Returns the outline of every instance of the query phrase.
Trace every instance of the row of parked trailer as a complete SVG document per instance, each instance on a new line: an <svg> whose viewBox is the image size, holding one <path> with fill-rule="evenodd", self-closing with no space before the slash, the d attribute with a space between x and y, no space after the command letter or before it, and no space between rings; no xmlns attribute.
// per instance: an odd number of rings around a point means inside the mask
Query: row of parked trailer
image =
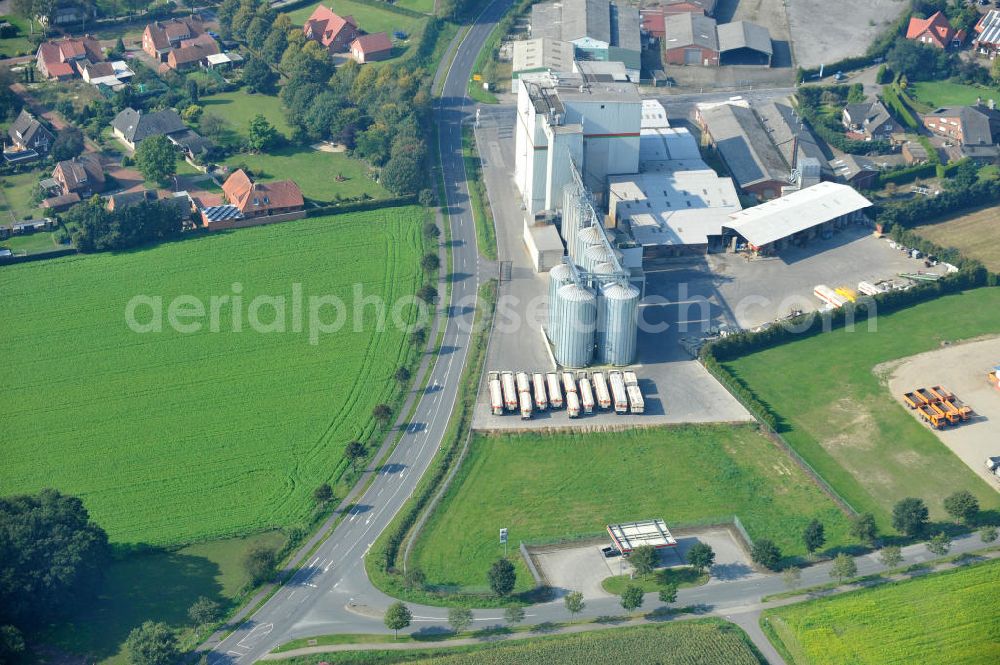
<svg viewBox="0 0 1000 665"><path fill-rule="evenodd" d="M606 373L602 372L570 371L541 373L537 372L530 374L523 371L489 371L488 376L488 387L492 413L497 416L509 412L520 412L521 419L530 419L535 411L566 408L569 417L574 418L600 410L614 409L617 414L640 414L644 412L644 401L635 372L612 370Z"/></svg>
<svg viewBox="0 0 1000 665"><path fill-rule="evenodd" d="M942 386L938 385L930 388L921 388L903 394L903 401L910 409L915 410L922 420L935 429L940 429L948 425L954 425L967 420L973 415L972 409L966 405L951 392Z"/></svg>

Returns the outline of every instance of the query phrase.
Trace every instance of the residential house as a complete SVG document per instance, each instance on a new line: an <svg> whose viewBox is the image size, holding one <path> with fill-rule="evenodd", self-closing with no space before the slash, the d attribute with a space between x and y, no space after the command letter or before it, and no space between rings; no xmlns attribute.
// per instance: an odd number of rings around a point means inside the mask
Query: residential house
<svg viewBox="0 0 1000 665"><path fill-rule="evenodd" d="M62 194L44 199L41 203L41 207L49 210L53 212L60 212L65 210L80 202L81 200L80 196L74 192L69 194Z"/></svg>
<svg viewBox="0 0 1000 665"><path fill-rule="evenodd" d="M1000 112L993 107L978 105L970 106L941 108L921 117L924 126L934 134L945 137L957 143L959 147L956 156L972 158L978 161L991 161L997 158L1000 153L996 144L1000 138Z"/></svg>
<svg viewBox="0 0 1000 665"><path fill-rule="evenodd" d="M1000 49L1000 10L992 9L980 19L974 29L976 34L973 40L973 46L977 53L994 58Z"/></svg>
<svg viewBox="0 0 1000 665"><path fill-rule="evenodd" d="M104 58L98 42L90 35L79 38L66 38L56 41L49 41L41 43L36 53L36 67L46 78L60 80L67 80L72 78L84 62L102 62Z"/></svg>
<svg viewBox="0 0 1000 665"><path fill-rule="evenodd" d="M166 67L175 70L180 71L208 65L208 57L220 53L219 45L210 35L204 34L181 42L180 47L171 50L167 57Z"/></svg>
<svg viewBox="0 0 1000 665"><path fill-rule="evenodd" d="M142 39L142 50L161 63L166 63L169 55L172 50L180 48L183 41L190 40L205 33L204 26L199 16L192 16L171 19L167 21L157 21L146 25Z"/></svg>
<svg viewBox="0 0 1000 665"><path fill-rule="evenodd" d="M393 43L386 32L360 35L350 43L349 49L353 59L360 64L389 59L392 55Z"/></svg>
<svg viewBox="0 0 1000 665"><path fill-rule="evenodd" d="M857 103L847 104L842 112L842 125L849 131L863 135L866 140L889 140L897 128L890 114L880 100Z"/></svg>
<svg viewBox="0 0 1000 665"><path fill-rule="evenodd" d="M966 35L964 30L955 31L946 16L939 10L927 18L911 17L906 34L906 38L920 43L942 49L957 48L964 42Z"/></svg>
<svg viewBox="0 0 1000 665"><path fill-rule="evenodd" d="M115 61L113 62L102 62L92 63L88 62L82 65L80 71L83 80L93 85L105 85L114 88L128 82L135 74L124 61Z"/></svg>
<svg viewBox="0 0 1000 665"><path fill-rule="evenodd" d="M315 9L302 28L307 39L319 42L332 53L340 53L346 51L353 40L359 35L358 24L352 16L342 17L320 3Z"/></svg>
<svg viewBox="0 0 1000 665"><path fill-rule="evenodd" d="M223 185L223 192L228 203L236 208L243 218L248 218L279 215L299 211L304 208L304 199L298 186L293 180L285 180L262 183L254 181L241 169L230 175Z"/></svg>
<svg viewBox="0 0 1000 665"><path fill-rule="evenodd" d="M114 212L118 210L144 202L151 202L159 200L157 191L152 189L141 188L128 191L115 193L106 197L105 204L106 209L110 212Z"/></svg>
<svg viewBox="0 0 1000 665"><path fill-rule="evenodd" d="M29 112L25 108L11 125L8 131L12 149L4 152L19 153L33 152L40 156L48 153L55 139L54 134Z"/></svg>
<svg viewBox="0 0 1000 665"><path fill-rule="evenodd" d="M58 185L63 195L75 194L82 199L88 198L104 190L106 181L103 169L97 157L85 155L69 160L59 161L53 171L52 176Z"/></svg>
<svg viewBox="0 0 1000 665"><path fill-rule="evenodd" d="M131 108L126 108L117 115L112 123L113 134L125 143L133 151L142 140L155 135L164 135L188 156L195 157L209 150L212 144L185 125L179 115L172 108L146 114Z"/></svg>

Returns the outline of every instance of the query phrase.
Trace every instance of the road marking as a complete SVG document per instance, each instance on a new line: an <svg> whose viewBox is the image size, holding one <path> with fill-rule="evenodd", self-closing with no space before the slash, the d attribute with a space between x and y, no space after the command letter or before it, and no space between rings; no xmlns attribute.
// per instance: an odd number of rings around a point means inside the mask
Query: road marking
<svg viewBox="0 0 1000 665"><path fill-rule="evenodd" d="M238 642L237 646L247 649L252 648L253 643L270 634L274 627L272 623L266 623L257 626L246 635L243 639ZM249 639L250 643L246 643Z"/></svg>

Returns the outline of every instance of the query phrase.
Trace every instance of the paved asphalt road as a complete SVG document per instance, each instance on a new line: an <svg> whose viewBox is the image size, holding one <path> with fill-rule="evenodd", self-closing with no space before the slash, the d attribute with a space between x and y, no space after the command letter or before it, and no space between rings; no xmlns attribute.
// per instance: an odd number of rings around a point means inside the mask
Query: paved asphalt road
<svg viewBox="0 0 1000 665"><path fill-rule="evenodd" d="M475 58L496 22L512 0L495 0L468 31L447 71L437 112L442 167L450 212L453 264L451 305L446 311L444 340L429 379L427 391L422 395L407 430L368 490L357 500L357 504L313 556L272 598L212 651L208 661L213 664L252 663L279 644L300 636L336 632L370 632L382 626L381 613L393 600L375 589L365 574L363 558L368 549L406 501L438 450L454 405L470 337L471 320L479 285L479 264L474 223L468 207L468 192L461 152L461 124L471 111L466 92Z"/></svg>

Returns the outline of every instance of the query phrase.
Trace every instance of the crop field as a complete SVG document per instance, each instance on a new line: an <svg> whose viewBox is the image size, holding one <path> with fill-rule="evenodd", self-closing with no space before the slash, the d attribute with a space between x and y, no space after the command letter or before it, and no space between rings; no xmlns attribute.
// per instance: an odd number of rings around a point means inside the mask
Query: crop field
<svg viewBox="0 0 1000 665"><path fill-rule="evenodd" d="M513 641L499 644L406 651L373 651L332 653L281 661L290 665L315 665L320 662L374 665L389 665L395 663L411 663L415 665L552 665L588 665L603 662L654 663L668 662L672 665L759 665L763 662L743 631L731 623L710 619L672 624L621 628Z"/></svg>
<svg viewBox="0 0 1000 665"><path fill-rule="evenodd" d="M912 229L921 236L943 247L957 248L965 256L981 261L991 272L1000 272L1000 207L987 207L930 224L920 226Z"/></svg>
<svg viewBox="0 0 1000 665"><path fill-rule="evenodd" d="M907 665L914 663L933 665L988 664L1000 662L1000 613L996 608L996 592L1000 585L1000 561L982 564L803 603L765 611L764 616L773 642L790 656L789 665L832 665L846 663L861 665Z"/></svg>
<svg viewBox="0 0 1000 665"><path fill-rule="evenodd" d="M397 367L412 361L414 353L387 309L384 330L377 332L377 306L352 307L354 294L381 297L389 308L419 288L422 210L415 206L310 219L211 235L124 253L78 256L5 267L0 273L5 322L0 331L0 381L9 405L0 415L5 444L0 483L6 493L30 492L46 486L79 496L113 541L176 544L299 524L311 514L313 488L343 473L342 449L349 440L367 438L376 427L370 414L375 403L395 401L401 390L391 377ZM146 332L131 331L126 306L138 295L148 300L136 307L133 318ZM335 296L345 302L340 328L335 305L319 306ZM413 316L412 306L401 306L398 317L404 324ZM154 314L159 297L162 316Z"/></svg>
<svg viewBox="0 0 1000 665"><path fill-rule="evenodd" d="M354 198L364 194L377 199L386 198L391 195L385 188L368 176L368 166L365 162L351 157L344 153L335 153L297 147L286 147L261 154L235 154L226 161L229 166L247 165L263 181L290 178L296 181L305 197L322 202L336 201L337 197ZM338 174L345 180L336 181Z"/></svg>
<svg viewBox="0 0 1000 665"><path fill-rule="evenodd" d="M661 517L670 525L730 519L737 514L753 538L769 536L789 555L805 554L799 533L813 516L825 522L829 546L847 543L847 519L804 473L769 441L748 427L702 426L638 430L612 433L478 436L453 485L428 524L413 552L412 563L424 571L430 584L470 592L486 592L486 569L504 551L495 538L499 528L508 527L511 542L543 542L602 533L609 523ZM531 588L531 577L518 557L518 591Z"/></svg>
<svg viewBox="0 0 1000 665"><path fill-rule="evenodd" d="M885 371L878 376L874 371L877 365L941 347L942 342L962 340L1000 332L1000 321L995 314L1000 304L1000 288L984 288L960 294L950 295L877 318L877 331L869 333L867 323L859 324L853 332L843 329L789 343L729 362L727 366L782 418L785 438L858 512L874 512L882 527L888 530L891 508L899 499L913 495L926 500L932 519L944 519L942 499L959 488L972 490L985 510L1000 507L1000 495L979 478L888 392ZM995 363L995 358L983 358L984 367Z"/></svg>

